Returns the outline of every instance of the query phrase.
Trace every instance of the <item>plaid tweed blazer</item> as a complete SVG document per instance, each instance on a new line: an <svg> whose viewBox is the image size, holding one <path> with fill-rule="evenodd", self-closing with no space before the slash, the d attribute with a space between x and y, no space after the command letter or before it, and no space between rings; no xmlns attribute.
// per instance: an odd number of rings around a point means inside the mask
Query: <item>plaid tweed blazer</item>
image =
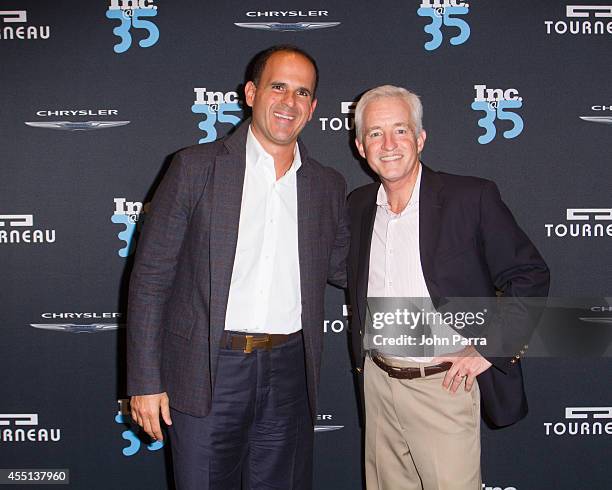
<svg viewBox="0 0 612 490"><path fill-rule="evenodd" d="M196 416L204 416L209 412L221 337L224 331L226 309L235 255L246 161L246 139L249 123L247 119L232 135L212 143L189 147L176 154L153 199L139 241L130 282L128 307L127 350L128 393L132 395L168 392L172 408ZM298 238L303 331L309 402L313 421L316 415L317 395L323 339L324 295L326 281L344 287L346 283L346 258L350 241L346 211L346 185L342 176L334 170L323 166L309 157L303 144L299 141L302 165L297 174Z"/></svg>

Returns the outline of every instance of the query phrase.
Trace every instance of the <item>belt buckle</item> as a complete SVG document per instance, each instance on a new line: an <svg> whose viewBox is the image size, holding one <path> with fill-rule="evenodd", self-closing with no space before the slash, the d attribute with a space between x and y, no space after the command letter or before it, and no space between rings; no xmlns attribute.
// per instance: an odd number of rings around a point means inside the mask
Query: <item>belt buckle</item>
<svg viewBox="0 0 612 490"><path fill-rule="evenodd" d="M249 354L252 352L253 348L253 335L247 335L249 334L245 335L246 343L245 347L243 352Z"/></svg>
<svg viewBox="0 0 612 490"><path fill-rule="evenodd" d="M269 334L266 334L261 340L264 344L266 351L269 351L271 348L271 338Z"/></svg>

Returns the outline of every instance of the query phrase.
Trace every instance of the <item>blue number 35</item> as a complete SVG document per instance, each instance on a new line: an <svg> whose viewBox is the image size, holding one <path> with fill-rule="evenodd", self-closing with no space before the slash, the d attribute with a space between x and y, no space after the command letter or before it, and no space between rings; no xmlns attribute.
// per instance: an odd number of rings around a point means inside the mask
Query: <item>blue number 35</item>
<svg viewBox="0 0 612 490"><path fill-rule="evenodd" d="M524 125L523 120L519 115L504 109L514 109L522 107L522 101L518 100L499 100L496 108L491 107L487 101L474 101L471 105L471 109L485 112L485 115L479 120L478 125L486 130L484 134L478 137L479 144L488 144L496 137L496 128L494 124L495 119L512 121L513 125L511 129L504 131L503 136L507 139L511 139L517 136L522 132Z"/></svg>
<svg viewBox="0 0 612 490"><path fill-rule="evenodd" d="M110 19L116 19L120 21L120 25L113 29L113 33L120 38L120 42L113 47L115 53L122 53L128 50L132 42L132 38L130 34L130 30L132 26L136 29L143 29L149 32L148 37L139 41L139 45L144 48L153 46L159 40L159 30L153 22L140 19L143 17L153 17L157 15L157 10L153 9L134 9L132 17L126 16L122 10L117 9L106 11L106 17Z"/></svg>
<svg viewBox="0 0 612 490"><path fill-rule="evenodd" d="M464 20L451 17L454 15L463 15L468 13L469 9L463 6L444 7L444 12L442 16L438 16L437 12L434 8L426 7L422 7L417 10L417 14L422 17L430 17L432 22L424 27L424 31L431 35L432 39L424 44L425 49L429 51L435 50L441 45L443 37L441 30L441 25L443 24L449 27L457 27L460 33L450 39L451 45L459 45L465 43L469 37L471 32L469 25Z"/></svg>

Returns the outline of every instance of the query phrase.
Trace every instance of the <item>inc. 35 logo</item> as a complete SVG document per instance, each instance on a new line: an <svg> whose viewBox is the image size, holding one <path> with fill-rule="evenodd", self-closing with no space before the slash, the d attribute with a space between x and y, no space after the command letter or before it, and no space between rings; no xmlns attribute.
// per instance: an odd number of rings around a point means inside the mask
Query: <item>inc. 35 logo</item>
<svg viewBox="0 0 612 490"><path fill-rule="evenodd" d="M503 89L491 89L486 87L486 85L475 85L476 96L470 107L476 111L484 111L484 116L478 121L478 126L485 128L485 133L478 137L479 144L488 144L496 137L497 129L496 131L495 120L505 120L512 123L512 127L503 132L503 138L510 139L517 137L522 132L524 125L522 117L513 111L522 107L522 98L517 90L513 88Z"/></svg>
<svg viewBox="0 0 612 490"><path fill-rule="evenodd" d="M428 52L437 49L441 44L443 40L442 25L449 27L458 29L459 33L449 39L450 44L454 46L462 44L466 42L470 36L471 31L468 22L455 16L464 15L469 12L469 4L459 0L423 0L416 14L422 17L429 17L432 21L424 27L425 33L431 35L431 39L423 45Z"/></svg>
<svg viewBox="0 0 612 490"><path fill-rule="evenodd" d="M226 92L207 91L206 87L196 87L194 90L196 97L191 109L194 114L203 114L203 119L198 124L199 129L205 133L204 137L199 139L198 143L208 143L216 140L218 136L217 123L230 124L232 127L237 125L241 120L242 110L240 106L237 92L234 91Z"/></svg>
<svg viewBox="0 0 612 490"><path fill-rule="evenodd" d="M146 31L148 34L147 38L141 39L138 43L140 47L147 48L156 44L159 38L159 28L151 21L145 19L157 16L157 6L153 5L153 0L111 0L110 5L106 13L106 18L118 20L121 24L113 29L113 33L121 39L113 48L116 53L122 53L128 50L132 43L131 29L138 29Z"/></svg>

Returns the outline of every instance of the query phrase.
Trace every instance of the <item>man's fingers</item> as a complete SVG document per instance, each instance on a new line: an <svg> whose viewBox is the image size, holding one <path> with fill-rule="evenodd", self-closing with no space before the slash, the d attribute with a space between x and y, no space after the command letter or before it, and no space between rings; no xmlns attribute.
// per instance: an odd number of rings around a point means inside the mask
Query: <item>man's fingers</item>
<svg viewBox="0 0 612 490"><path fill-rule="evenodd" d="M465 391L469 391L471 390L473 385L476 378L476 377L472 375L468 375L466 379L465 386Z"/></svg>
<svg viewBox="0 0 612 490"><path fill-rule="evenodd" d="M452 393L456 393L457 390L461 384L463 380L463 376L459 373L458 373L454 376L453 381L450 390Z"/></svg>
<svg viewBox="0 0 612 490"><path fill-rule="evenodd" d="M151 437L155 437L152 430L151 425L149 418L145 418L143 421L143 425L142 426L144 431Z"/></svg>
<svg viewBox="0 0 612 490"><path fill-rule="evenodd" d="M133 421L143 428L144 431L153 439L163 441L163 436L160 421L160 415L169 426L172 422L170 417L169 398L165 392L157 394L132 396L131 401L131 413Z"/></svg>
<svg viewBox="0 0 612 490"><path fill-rule="evenodd" d="M160 424L159 420L159 416L155 417L151 417L150 422L151 431L149 434L152 438L156 440L163 441L163 435Z"/></svg>
<svg viewBox="0 0 612 490"><path fill-rule="evenodd" d="M161 402L161 414L164 421L167 425L172 425L172 422L170 414L169 400L168 397L164 397Z"/></svg>
<svg viewBox="0 0 612 490"><path fill-rule="evenodd" d="M453 364L446 373L443 382L443 387L447 389L451 388L451 385L454 379L456 374L458 371L458 367Z"/></svg>

